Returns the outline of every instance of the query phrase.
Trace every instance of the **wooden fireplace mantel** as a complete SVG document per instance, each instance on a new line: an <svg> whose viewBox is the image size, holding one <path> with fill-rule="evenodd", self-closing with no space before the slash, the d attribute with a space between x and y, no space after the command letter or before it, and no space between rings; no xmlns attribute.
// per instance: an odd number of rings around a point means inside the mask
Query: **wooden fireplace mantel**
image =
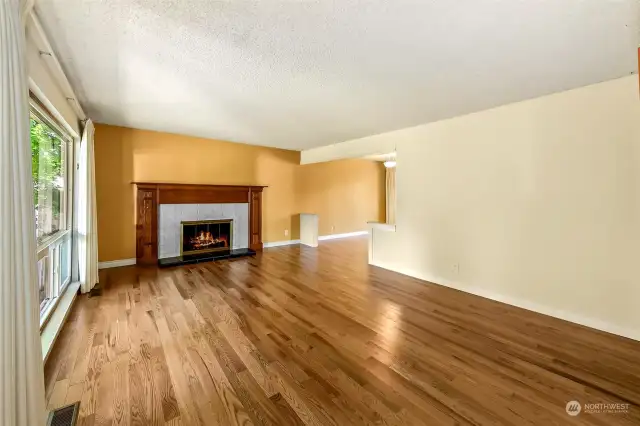
<svg viewBox="0 0 640 426"><path fill-rule="evenodd" d="M137 186L136 219L136 250L137 264L146 265L156 265L158 261L158 206L162 204L196 204L219 203L249 203L249 248L260 252L263 248L262 237L262 193L265 186L239 185L217 185L132 182Z"/></svg>

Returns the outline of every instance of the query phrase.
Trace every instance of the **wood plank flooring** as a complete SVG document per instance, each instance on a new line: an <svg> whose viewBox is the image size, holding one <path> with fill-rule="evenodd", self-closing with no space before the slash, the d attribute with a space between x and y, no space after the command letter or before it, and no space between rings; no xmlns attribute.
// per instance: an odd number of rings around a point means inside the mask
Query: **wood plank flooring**
<svg viewBox="0 0 640 426"><path fill-rule="evenodd" d="M101 271L102 297L80 296L44 370L49 409L81 400L81 426L108 425L390 425L636 425L640 424L640 343L411 278L367 265L366 238L326 241L317 249L294 246L275 248L253 258L166 269L128 267ZM581 413L574 417L565 413L566 402L574 400L584 403L629 403L628 413Z"/></svg>

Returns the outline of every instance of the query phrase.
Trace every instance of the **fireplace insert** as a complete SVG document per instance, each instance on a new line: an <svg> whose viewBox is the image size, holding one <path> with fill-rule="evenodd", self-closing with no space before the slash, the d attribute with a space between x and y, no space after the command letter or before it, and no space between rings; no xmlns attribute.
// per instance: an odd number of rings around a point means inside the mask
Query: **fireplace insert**
<svg viewBox="0 0 640 426"><path fill-rule="evenodd" d="M233 221L230 219L220 220L186 221L181 222L181 255L190 255L225 250L229 250L232 246Z"/></svg>

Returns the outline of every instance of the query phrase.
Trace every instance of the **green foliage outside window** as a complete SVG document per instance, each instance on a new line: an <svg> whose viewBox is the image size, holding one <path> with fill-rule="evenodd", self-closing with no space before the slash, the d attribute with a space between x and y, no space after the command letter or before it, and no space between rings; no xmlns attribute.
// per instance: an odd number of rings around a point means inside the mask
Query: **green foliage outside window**
<svg viewBox="0 0 640 426"><path fill-rule="evenodd" d="M38 234L38 238L55 233L60 228L61 196L64 190L64 143L61 137L48 126L31 116L30 125L30 134L32 154L32 170L34 186L33 193Z"/></svg>

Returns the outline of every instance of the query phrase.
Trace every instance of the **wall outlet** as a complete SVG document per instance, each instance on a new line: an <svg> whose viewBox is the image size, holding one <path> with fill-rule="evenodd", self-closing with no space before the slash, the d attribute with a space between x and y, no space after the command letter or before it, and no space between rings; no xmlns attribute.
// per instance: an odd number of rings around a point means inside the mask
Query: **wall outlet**
<svg viewBox="0 0 640 426"><path fill-rule="evenodd" d="M452 270L454 274L459 274L460 270L460 265L458 263L454 263L452 267Z"/></svg>
<svg viewBox="0 0 640 426"><path fill-rule="evenodd" d="M333 233L335 231L335 227L333 224L331 227L331 232Z"/></svg>
<svg viewBox="0 0 640 426"><path fill-rule="evenodd" d="M284 230L284 235L287 236L289 235L289 230L287 229Z"/></svg>

